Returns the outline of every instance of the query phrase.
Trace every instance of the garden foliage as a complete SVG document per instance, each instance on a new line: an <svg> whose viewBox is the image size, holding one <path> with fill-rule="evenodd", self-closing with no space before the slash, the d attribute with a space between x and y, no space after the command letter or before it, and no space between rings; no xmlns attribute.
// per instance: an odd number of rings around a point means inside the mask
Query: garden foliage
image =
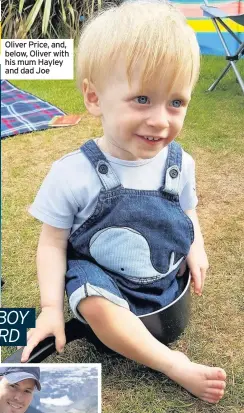
<svg viewBox="0 0 244 413"><path fill-rule="evenodd" d="M30 38L72 38L76 39L79 35L83 21L85 20L98 10L109 3L118 4L123 0L117 0L112 2L107 0L2 0L2 37L19 39Z"/></svg>

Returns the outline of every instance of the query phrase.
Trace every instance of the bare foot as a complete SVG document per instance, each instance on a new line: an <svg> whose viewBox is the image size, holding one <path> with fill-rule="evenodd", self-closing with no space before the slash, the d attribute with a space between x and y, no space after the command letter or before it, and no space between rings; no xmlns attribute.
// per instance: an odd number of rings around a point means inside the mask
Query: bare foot
<svg viewBox="0 0 244 413"><path fill-rule="evenodd" d="M223 369L216 367L211 367L191 362L187 356L178 351L174 351L174 362L171 368L171 370L166 373L169 377L194 395L203 400L210 403L218 403L224 394L226 375L225 371Z"/></svg>

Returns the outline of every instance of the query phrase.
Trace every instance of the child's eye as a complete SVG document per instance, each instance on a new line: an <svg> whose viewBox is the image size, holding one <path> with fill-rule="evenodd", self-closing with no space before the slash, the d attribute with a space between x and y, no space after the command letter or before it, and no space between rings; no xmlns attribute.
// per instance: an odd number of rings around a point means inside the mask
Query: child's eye
<svg viewBox="0 0 244 413"><path fill-rule="evenodd" d="M174 108L178 108L182 106L183 102L183 101L179 99L176 99L171 102L171 106L176 107Z"/></svg>
<svg viewBox="0 0 244 413"><path fill-rule="evenodd" d="M146 96L140 96L135 99L138 100L138 103L143 104L147 103L148 97Z"/></svg>

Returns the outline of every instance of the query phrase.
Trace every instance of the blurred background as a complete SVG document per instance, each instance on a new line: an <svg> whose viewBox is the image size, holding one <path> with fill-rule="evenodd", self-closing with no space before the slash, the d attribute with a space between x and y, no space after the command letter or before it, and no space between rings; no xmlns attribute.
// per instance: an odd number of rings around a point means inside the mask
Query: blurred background
<svg viewBox="0 0 244 413"><path fill-rule="evenodd" d="M109 5L118 5L125 0L28 0L2 0L2 37L7 39L42 38L52 39L57 38L69 38L78 40L82 26L87 19L100 9ZM198 40L202 54L219 55L223 55L223 48L214 26L212 22L209 18L203 17L203 12L200 6L205 4L203 0L171 0L177 5L187 18L189 24L196 31ZM244 0L231 1L229 0L208 0L209 5L218 7L228 14L240 14L244 13ZM244 27L231 21L226 22L236 34L244 41ZM230 50L237 50L237 43L226 30L222 30L226 39L230 42Z"/></svg>
<svg viewBox="0 0 244 413"><path fill-rule="evenodd" d="M99 369L97 365L92 366L79 364L66 366L53 364L51 365L41 365L41 384L42 388L40 392L35 392L32 404L27 411L27 413L98 413L98 391L100 391L99 384Z"/></svg>

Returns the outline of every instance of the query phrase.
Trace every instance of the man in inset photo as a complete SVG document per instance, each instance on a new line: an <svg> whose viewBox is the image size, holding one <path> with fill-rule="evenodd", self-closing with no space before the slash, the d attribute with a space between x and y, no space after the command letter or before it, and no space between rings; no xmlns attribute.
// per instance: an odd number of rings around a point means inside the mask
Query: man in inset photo
<svg viewBox="0 0 244 413"><path fill-rule="evenodd" d="M24 367L20 366L18 367L0 367L0 413L25 413L30 405L34 394L35 389L41 390L40 379L40 367Z"/></svg>

